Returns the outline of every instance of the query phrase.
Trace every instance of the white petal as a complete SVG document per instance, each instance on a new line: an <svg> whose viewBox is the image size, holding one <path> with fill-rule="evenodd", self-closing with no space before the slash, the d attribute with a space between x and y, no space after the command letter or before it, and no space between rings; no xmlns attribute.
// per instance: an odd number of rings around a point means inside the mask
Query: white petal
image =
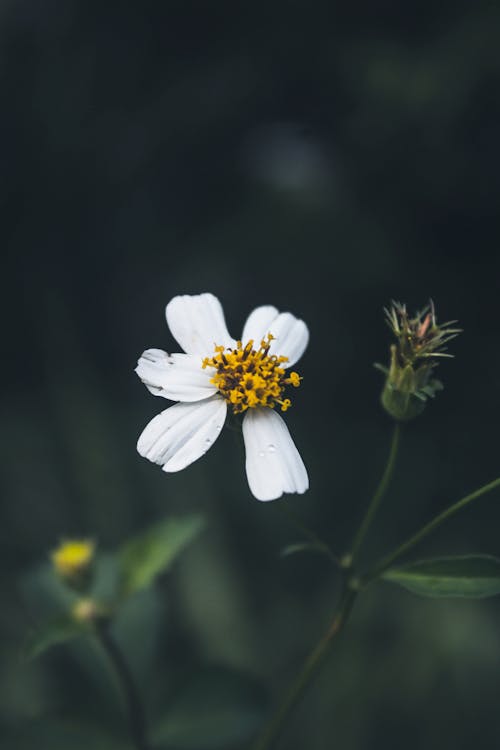
<svg viewBox="0 0 500 750"><path fill-rule="evenodd" d="M304 493L309 487L308 476L305 467L283 419L274 411L268 408L254 408L247 411L243 420L243 434L246 452L246 469L249 486L253 494L258 500L265 501L276 499L284 493Z"/></svg>
<svg viewBox="0 0 500 750"><path fill-rule="evenodd" d="M184 468L202 456L211 446L219 435L226 417L227 405L224 399L217 395L209 399L191 404L181 403L175 404L158 415L147 425L138 440L137 449L141 456L163 466L164 471L175 472Z"/></svg>
<svg viewBox="0 0 500 750"><path fill-rule="evenodd" d="M228 333L221 304L215 296L209 293L204 293L199 295L183 295L174 297L168 304L166 308L166 317L168 325L172 334L185 352L205 356L213 354L215 344L227 347L234 348L235 342Z"/></svg>
<svg viewBox="0 0 500 750"><path fill-rule="evenodd" d="M279 315L278 311L274 306L266 305L254 309L247 319L244 328L242 336L242 341L244 346L251 338L259 347L261 339L265 338L270 331L270 325Z"/></svg>
<svg viewBox="0 0 500 750"><path fill-rule="evenodd" d="M216 393L217 389L210 381L213 370L202 368L202 357L195 355L181 354L177 353L170 355L159 349L149 349L144 352L139 360L135 371L151 393L174 401L191 402L202 400L208 398Z"/></svg>
<svg viewBox="0 0 500 750"><path fill-rule="evenodd" d="M269 353L288 357L288 361L284 366L289 367L296 363L300 358L306 349L309 339L309 331L304 321L298 319L290 313L286 312L278 315L275 320L271 323L270 330L274 337L270 348Z"/></svg>
<svg viewBox="0 0 500 750"><path fill-rule="evenodd" d="M288 362L283 366L290 367L298 361L306 349L309 339L309 333L306 324L290 313L279 313L277 309L272 306L262 306L252 311L245 324L242 339L243 345L251 338L259 346L262 339L266 338L269 332L276 338L272 341L269 353L288 357Z"/></svg>

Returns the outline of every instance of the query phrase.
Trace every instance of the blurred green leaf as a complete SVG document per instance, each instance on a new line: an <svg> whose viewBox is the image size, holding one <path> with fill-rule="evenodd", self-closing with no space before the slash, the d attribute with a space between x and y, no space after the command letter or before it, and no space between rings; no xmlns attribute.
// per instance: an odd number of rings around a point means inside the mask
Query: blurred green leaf
<svg viewBox="0 0 500 750"><path fill-rule="evenodd" d="M319 553L331 558L331 553L327 546L322 544L319 542L305 542L301 543L296 543L290 544L281 549L280 554L281 557L287 557L297 553L308 552L314 552Z"/></svg>
<svg viewBox="0 0 500 750"><path fill-rule="evenodd" d="M383 576L384 579L402 586L413 593L429 597L452 597L481 598L500 594L500 560L492 556L486 555L466 555L462 556L445 557L419 561L386 571Z"/></svg>
<svg viewBox="0 0 500 750"><path fill-rule="evenodd" d="M113 622L113 633L122 650L127 654L127 660L136 680L142 682L143 686L142 691L155 691L151 677L157 671L157 662L160 639L164 637L165 617L165 597L160 597L154 589L148 588L140 591L134 596L125 600L119 610ZM144 639L144 633L149 634Z"/></svg>
<svg viewBox="0 0 500 750"><path fill-rule="evenodd" d="M34 612L36 618L40 620L57 618L61 612L67 611L77 599L77 594L66 586L54 572L52 565L44 561L25 572L21 578L19 585L22 598L30 610Z"/></svg>
<svg viewBox="0 0 500 750"><path fill-rule="evenodd" d="M43 624L28 637L23 649L23 654L26 659L32 659L38 656L51 647L55 645L63 643L81 635L89 632L88 628L85 624L77 622L68 614L64 614Z"/></svg>
<svg viewBox="0 0 500 750"><path fill-rule="evenodd" d="M112 609L116 601L120 583L120 577L121 573L118 561L115 554L100 551L94 565L94 576L90 593L92 597Z"/></svg>
<svg viewBox="0 0 500 750"><path fill-rule="evenodd" d="M22 724L24 725L0 729L3 742L2 747L18 750L53 750L65 748L71 748L71 750L96 750L127 750L131 747L128 742L119 740L105 732L99 727L68 721L58 721L51 719L38 719Z"/></svg>
<svg viewBox="0 0 500 750"><path fill-rule="evenodd" d="M255 682L242 674L223 669L207 669L193 678L184 688L174 701L169 711L153 732L155 742L159 744L161 750L172 748L176 750L221 750L234 747L249 740L255 733L264 719L266 707L266 701L262 690Z"/></svg>
<svg viewBox="0 0 500 750"><path fill-rule="evenodd" d="M146 531L126 543L118 552L118 558L121 569L121 595L126 596L149 586L158 574L167 570L181 551L199 534L204 525L204 519L199 513L186 516L170 518L155 524Z"/></svg>

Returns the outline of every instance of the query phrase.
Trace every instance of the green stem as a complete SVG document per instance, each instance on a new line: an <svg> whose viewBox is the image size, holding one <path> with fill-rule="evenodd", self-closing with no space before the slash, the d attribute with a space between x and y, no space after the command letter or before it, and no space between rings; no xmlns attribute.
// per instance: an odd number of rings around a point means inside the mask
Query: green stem
<svg viewBox="0 0 500 750"><path fill-rule="evenodd" d="M400 434L400 425L397 421L394 427L388 459L383 474L370 503L363 520L355 536L352 547L350 558L351 566L355 559L358 555L366 535L370 527L391 480L395 465L398 450Z"/></svg>
<svg viewBox="0 0 500 750"><path fill-rule="evenodd" d="M333 641L343 628L349 616L358 592L352 588L347 583L344 588L337 611L328 629L319 641L304 663L302 669L291 685L280 705L252 747L252 750L268 750L278 738L287 718L327 655Z"/></svg>
<svg viewBox="0 0 500 750"><path fill-rule="evenodd" d="M358 593L358 587L353 585L353 578L347 577L344 581L344 586L337 611L328 629L307 658L299 674L289 688L278 708L253 746L251 750L268 750L277 739L287 718L327 655L334 639L343 628L349 616ZM394 428L389 455L384 472L353 543L345 573L352 568L353 562L358 553L391 480L397 455L401 427L396 423ZM319 548L326 552L335 563L340 563L327 544L320 539L288 510L280 507L290 520Z"/></svg>
<svg viewBox="0 0 500 750"><path fill-rule="evenodd" d="M121 688L128 717L130 735L134 746L138 750L151 750L147 738L146 722L144 711L135 682L123 654L111 634L109 628L109 623L102 621L96 621L94 625L94 631L97 639L104 651Z"/></svg>
<svg viewBox="0 0 500 750"><path fill-rule="evenodd" d="M390 567L394 562L439 526L446 520L473 501L500 486L500 477L499 477L469 494L450 506L425 525L420 530L377 563L363 578L363 584L367 583L378 577Z"/></svg>

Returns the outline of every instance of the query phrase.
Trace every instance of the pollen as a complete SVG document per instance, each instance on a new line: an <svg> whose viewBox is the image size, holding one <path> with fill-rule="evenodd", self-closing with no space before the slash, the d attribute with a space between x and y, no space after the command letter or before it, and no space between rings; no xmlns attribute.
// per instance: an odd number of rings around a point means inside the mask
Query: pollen
<svg viewBox="0 0 500 750"><path fill-rule="evenodd" d="M298 387L302 378L295 372L288 373L283 365L288 361L288 357L268 354L274 337L270 333L260 343L260 348L254 348L254 341L250 340L244 345L239 340L235 349L226 349L222 346L214 346L215 356L205 358L202 363L202 368L214 368L215 372L210 382L215 385L221 394L232 407L235 414L259 406L274 408L278 405L284 413L291 405L291 400L283 397L286 386Z"/></svg>
<svg viewBox="0 0 500 750"><path fill-rule="evenodd" d="M51 553L51 560L57 572L64 578L69 578L84 572L88 569L93 559L95 547L94 542L87 540L71 540L62 542L58 548Z"/></svg>

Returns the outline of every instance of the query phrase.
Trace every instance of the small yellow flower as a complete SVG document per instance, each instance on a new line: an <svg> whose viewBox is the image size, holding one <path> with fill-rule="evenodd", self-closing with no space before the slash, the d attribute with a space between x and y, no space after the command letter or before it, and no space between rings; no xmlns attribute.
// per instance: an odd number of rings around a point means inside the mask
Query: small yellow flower
<svg viewBox="0 0 500 750"><path fill-rule="evenodd" d="M89 540L66 540L61 543L58 548L51 553L51 561L57 573L64 579L71 581L82 578L88 573L94 557L95 545L93 541Z"/></svg>

